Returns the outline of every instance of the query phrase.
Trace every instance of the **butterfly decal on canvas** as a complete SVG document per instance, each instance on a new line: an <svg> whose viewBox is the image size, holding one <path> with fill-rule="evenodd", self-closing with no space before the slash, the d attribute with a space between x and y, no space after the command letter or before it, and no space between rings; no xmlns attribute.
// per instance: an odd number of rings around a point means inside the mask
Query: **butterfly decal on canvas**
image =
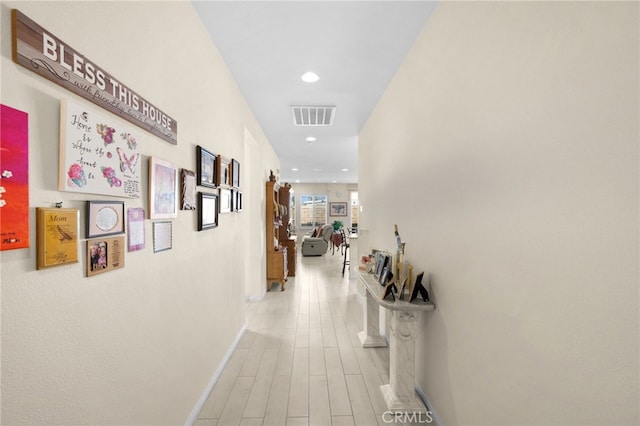
<svg viewBox="0 0 640 426"><path fill-rule="evenodd" d="M135 171L140 155L139 153L135 153L128 158L125 153L122 149L118 147L117 152L119 156L120 162L120 170L125 173L129 169L131 173L135 175L137 171Z"/></svg>
<svg viewBox="0 0 640 426"><path fill-rule="evenodd" d="M99 133L104 141L104 145L107 146L112 143L114 142L113 137L114 134L116 130L113 128L107 125L103 124L96 124L96 129L98 134Z"/></svg>
<svg viewBox="0 0 640 426"><path fill-rule="evenodd" d="M137 142L135 137L129 133L120 133L120 137L127 142L128 148L133 150L137 148Z"/></svg>

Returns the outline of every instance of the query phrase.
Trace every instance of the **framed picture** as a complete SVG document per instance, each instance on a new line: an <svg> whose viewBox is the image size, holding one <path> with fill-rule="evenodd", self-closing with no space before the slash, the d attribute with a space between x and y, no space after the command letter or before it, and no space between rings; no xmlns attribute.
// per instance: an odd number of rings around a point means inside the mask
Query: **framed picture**
<svg viewBox="0 0 640 426"><path fill-rule="evenodd" d="M93 276L102 273L107 272L124 267L124 236L112 238L101 238L87 241L87 256L86 271L87 277Z"/></svg>
<svg viewBox="0 0 640 426"><path fill-rule="evenodd" d="M186 169L182 169L181 172L182 189L181 210L196 210L196 176L194 172Z"/></svg>
<svg viewBox="0 0 640 426"><path fill-rule="evenodd" d="M218 196L214 194L199 192L198 195L198 209L199 213L198 218L198 231L214 228L218 226Z"/></svg>
<svg viewBox="0 0 640 426"><path fill-rule="evenodd" d="M86 237L89 238L121 234L125 232L124 207L124 202L114 201L86 201Z"/></svg>
<svg viewBox="0 0 640 426"><path fill-rule="evenodd" d="M240 191L235 191L235 196L234 209L237 213L243 210L243 193Z"/></svg>
<svg viewBox="0 0 640 426"><path fill-rule="evenodd" d="M383 274L384 268L389 266L388 264L391 258L387 253L380 251L376 253L376 261L375 278L380 282L382 274Z"/></svg>
<svg viewBox="0 0 640 426"><path fill-rule="evenodd" d="M60 131L58 177L58 190L63 191L129 198L140 198L142 188L141 173L142 165L138 139L146 139L141 134L141 130L128 124L123 124L110 113L101 109L93 109L84 102L77 103L63 98L60 105Z"/></svg>
<svg viewBox="0 0 640 426"><path fill-rule="evenodd" d="M381 285L385 286L393 274L391 273L390 268L389 266L385 266L381 274L380 279L379 281Z"/></svg>
<svg viewBox="0 0 640 426"><path fill-rule="evenodd" d="M40 269L78 262L79 209L49 208L36 208L36 235L37 251L36 268Z"/></svg>
<svg viewBox="0 0 640 426"><path fill-rule="evenodd" d="M218 186L223 186L227 187L231 186L232 180L232 176L231 163L229 159L218 154L217 160L218 182Z"/></svg>
<svg viewBox="0 0 640 426"><path fill-rule="evenodd" d="M240 164L237 160L233 159L232 160L231 168L232 170L232 186L236 188L240 188Z"/></svg>
<svg viewBox="0 0 640 426"><path fill-rule="evenodd" d="M144 223L145 213L143 208L129 208L127 212L127 226L128 230L127 234L128 240L128 252L144 249L145 245L145 228Z"/></svg>
<svg viewBox="0 0 640 426"><path fill-rule="evenodd" d="M217 177L217 156L200 146L197 146L197 185L215 188L218 184Z"/></svg>
<svg viewBox="0 0 640 426"><path fill-rule="evenodd" d="M178 209L178 170L174 165L169 162L158 159L154 157L150 157L149 162L149 215L150 219L157 219L176 218Z"/></svg>
<svg viewBox="0 0 640 426"><path fill-rule="evenodd" d="M330 207L330 216L347 216L347 202L333 202L329 203Z"/></svg>
<svg viewBox="0 0 640 426"><path fill-rule="evenodd" d="M29 162L28 113L4 105L0 105L0 150L1 154L0 161L0 205L1 209L0 220L0 250L6 250L28 248L30 244L29 213Z"/></svg>
<svg viewBox="0 0 640 426"><path fill-rule="evenodd" d="M168 221L164 221L160 222L153 222L153 249L154 253L155 253L172 249L172 222Z"/></svg>
<svg viewBox="0 0 640 426"><path fill-rule="evenodd" d="M230 189L225 189L221 188L220 191L220 213L226 213L231 212L232 206L232 194Z"/></svg>

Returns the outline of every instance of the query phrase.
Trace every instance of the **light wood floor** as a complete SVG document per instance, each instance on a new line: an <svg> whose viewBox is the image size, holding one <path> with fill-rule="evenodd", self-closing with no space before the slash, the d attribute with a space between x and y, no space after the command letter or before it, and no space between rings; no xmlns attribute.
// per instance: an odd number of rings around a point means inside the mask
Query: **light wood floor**
<svg viewBox="0 0 640 426"><path fill-rule="evenodd" d="M363 311L358 296L357 279L348 273L342 278L342 255L329 253L321 257L298 257L296 277L289 280L283 293L276 284L260 303L246 303L247 329L210 395L196 422L195 426L234 425L272 425L277 426L300 425L359 425L366 426L385 425L382 414L387 410L379 388L389 382L388 371L389 360L387 348L362 348L356 333L363 329Z"/></svg>

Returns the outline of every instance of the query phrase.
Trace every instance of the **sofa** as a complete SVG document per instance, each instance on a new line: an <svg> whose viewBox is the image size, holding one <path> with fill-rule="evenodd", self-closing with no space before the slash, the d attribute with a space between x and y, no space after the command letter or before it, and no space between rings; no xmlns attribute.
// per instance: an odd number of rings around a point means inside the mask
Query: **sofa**
<svg viewBox="0 0 640 426"><path fill-rule="evenodd" d="M326 253L330 245L333 228L329 223L316 229L312 235L304 237L302 243L302 256L320 256Z"/></svg>

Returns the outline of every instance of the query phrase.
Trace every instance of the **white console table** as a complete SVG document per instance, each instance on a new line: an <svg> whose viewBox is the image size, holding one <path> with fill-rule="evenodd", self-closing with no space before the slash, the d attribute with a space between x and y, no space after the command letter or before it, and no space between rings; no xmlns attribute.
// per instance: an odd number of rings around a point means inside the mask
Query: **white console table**
<svg viewBox="0 0 640 426"><path fill-rule="evenodd" d="M409 303L410 294L405 294L405 300L383 300L384 287L377 282L372 274L354 268L359 279L365 287L366 299L364 307L364 330L358 334L363 347L383 347L387 345L384 339L379 333L379 307L381 306L391 311L390 329L391 333L389 345L390 357L390 383L382 386L381 391L389 410L411 412L425 412L426 408L416 394L415 387L415 342L418 326L418 314L422 311L430 311L435 309L435 305L430 302L424 302L419 296L413 303Z"/></svg>

